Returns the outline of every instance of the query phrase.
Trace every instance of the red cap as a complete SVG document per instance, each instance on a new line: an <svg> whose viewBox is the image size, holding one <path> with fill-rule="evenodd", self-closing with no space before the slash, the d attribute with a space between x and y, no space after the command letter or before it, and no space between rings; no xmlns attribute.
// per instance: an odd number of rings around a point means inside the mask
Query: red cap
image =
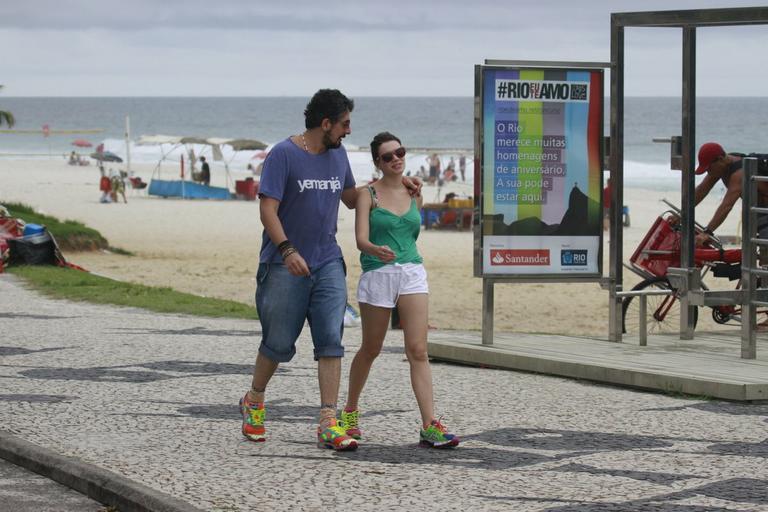
<svg viewBox="0 0 768 512"><path fill-rule="evenodd" d="M695 173L698 175L708 171L711 164L720 157L725 155L725 152L722 146L714 142L709 142L702 145L698 153L698 159L699 165L696 169Z"/></svg>

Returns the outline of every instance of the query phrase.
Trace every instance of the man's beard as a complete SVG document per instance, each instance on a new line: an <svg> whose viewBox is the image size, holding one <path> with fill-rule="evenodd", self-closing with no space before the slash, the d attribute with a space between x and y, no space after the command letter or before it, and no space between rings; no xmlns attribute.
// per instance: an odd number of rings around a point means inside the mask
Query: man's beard
<svg viewBox="0 0 768 512"><path fill-rule="evenodd" d="M334 143L330 137L329 133L325 132L323 136L322 142L326 149L333 149L337 148L341 146L342 138L340 138L335 142Z"/></svg>

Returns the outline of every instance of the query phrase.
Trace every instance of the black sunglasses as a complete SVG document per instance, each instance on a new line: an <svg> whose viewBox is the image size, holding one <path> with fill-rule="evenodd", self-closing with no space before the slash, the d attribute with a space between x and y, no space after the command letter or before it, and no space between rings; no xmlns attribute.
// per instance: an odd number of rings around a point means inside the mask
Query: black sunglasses
<svg viewBox="0 0 768 512"><path fill-rule="evenodd" d="M386 163L391 163L396 155L399 159L403 159L406 154L406 148L401 146L395 150L390 152L385 153L379 156L382 161Z"/></svg>

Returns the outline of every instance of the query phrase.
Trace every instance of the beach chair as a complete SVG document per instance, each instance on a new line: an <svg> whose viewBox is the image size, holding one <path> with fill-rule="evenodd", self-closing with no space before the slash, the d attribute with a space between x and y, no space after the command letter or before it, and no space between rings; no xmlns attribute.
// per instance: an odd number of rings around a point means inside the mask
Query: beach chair
<svg viewBox="0 0 768 512"><path fill-rule="evenodd" d="M141 178L137 176L133 176L129 178L130 188L132 192L132 196L138 194L142 195L146 194L146 191L148 184L141 179Z"/></svg>

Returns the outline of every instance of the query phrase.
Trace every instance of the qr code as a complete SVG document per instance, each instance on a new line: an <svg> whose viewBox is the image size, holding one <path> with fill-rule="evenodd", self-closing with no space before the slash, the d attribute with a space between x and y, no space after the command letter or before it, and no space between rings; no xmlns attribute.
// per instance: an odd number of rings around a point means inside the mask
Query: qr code
<svg viewBox="0 0 768 512"><path fill-rule="evenodd" d="M586 84L572 84L571 89L570 100L587 100L587 89L588 89Z"/></svg>

